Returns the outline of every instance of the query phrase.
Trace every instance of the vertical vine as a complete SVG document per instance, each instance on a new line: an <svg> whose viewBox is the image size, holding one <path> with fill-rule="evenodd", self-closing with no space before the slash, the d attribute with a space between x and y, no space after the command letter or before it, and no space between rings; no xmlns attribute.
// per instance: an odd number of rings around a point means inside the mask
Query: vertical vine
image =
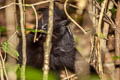
<svg viewBox="0 0 120 80"><path fill-rule="evenodd" d="M21 29L22 37L22 43L23 41L22 46L22 53L23 53L22 57L23 57L21 69L21 80L25 80L25 74L26 60L27 60L26 57L26 39L24 27L24 18L25 20L24 16L25 18L24 14L24 10L25 8L23 6L24 0L19 0L19 4L20 12L20 19L21 17L20 22Z"/></svg>

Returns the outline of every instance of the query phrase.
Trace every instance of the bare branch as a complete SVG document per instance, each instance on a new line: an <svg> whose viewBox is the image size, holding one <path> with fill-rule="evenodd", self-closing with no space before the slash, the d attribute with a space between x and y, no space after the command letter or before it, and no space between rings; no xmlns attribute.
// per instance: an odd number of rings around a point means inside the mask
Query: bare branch
<svg viewBox="0 0 120 80"><path fill-rule="evenodd" d="M23 52L22 57L23 57L21 69L21 80L25 80L25 74L26 60L27 60L26 57L26 39L24 27L24 14L23 9L24 11L22 4L22 0L19 0L19 4L20 12L20 18L21 18L20 22L22 35L22 43L23 41L22 46L22 54Z"/></svg>
<svg viewBox="0 0 120 80"><path fill-rule="evenodd" d="M37 12L34 6L32 5L33 10L35 14L36 24L36 28L34 38L34 42L36 42L37 33L38 25L38 17Z"/></svg>
<svg viewBox="0 0 120 80"><path fill-rule="evenodd" d="M9 7L15 4L14 2L10 3L10 4L0 7L0 9L5 9L3 8Z"/></svg>
<svg viewBox="0 0 120 80"><path fill-rule="evenodd" d="M88 34L87 33L75 20L71 18L67 11L66 7L67 7L68 0L66 0L64 4L64 10L68 18L78 27L82 30L84 34Z"/></svg>
<svg viewBox="0 0 120 80"><path fill-rule="evenodd" d="M49 61L50 53L52 46L51 42L53 29L53 22L54 12L53 14L54 10L54 1L52 0L48 0L50 1L49 6L49 15L48 28L46 41L44 45L44 52L45 50L44 55L44 66L43 70L44 68L43 75L43 80L48 80L49 64Z"/></svg>

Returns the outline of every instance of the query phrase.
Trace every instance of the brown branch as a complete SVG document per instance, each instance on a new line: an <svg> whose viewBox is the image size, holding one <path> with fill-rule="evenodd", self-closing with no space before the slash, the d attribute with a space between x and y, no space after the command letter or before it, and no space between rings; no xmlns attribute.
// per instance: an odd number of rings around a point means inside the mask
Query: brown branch
<svg viewBox="0 0 120 80"><path fill-rule="evenodd" d="M49 16L48 27L47 36L46 40L44 44L44 52L45 50L44 55L44 66L43 70L44 68L43 75L43 80L48 80L49 64L49 59L52 46L51 42L53 29L53 20L54 12L53 14L54 10L54 4L53 0L50 0L49 7Z"/></svg>
<svg viewBox="0 0 120 80"><path fill-rule="evenodd" d="M87 33L77 22L73 19L72 19L70 15L68 14L67 10L66 6L67 7L68 0L66 0L64 4L64 10L67 16L77 27L81 29L84 34L88 34Z"/></svg>

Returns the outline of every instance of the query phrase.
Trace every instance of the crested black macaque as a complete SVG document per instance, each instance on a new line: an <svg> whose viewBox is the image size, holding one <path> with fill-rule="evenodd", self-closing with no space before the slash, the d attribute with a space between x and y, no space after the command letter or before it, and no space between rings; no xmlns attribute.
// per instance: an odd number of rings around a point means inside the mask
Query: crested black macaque
<svg viewBox="0 0 120 80"><path fill-rule="evenodd" d="M70 30L69 25L70 21L67 18L64 12L55 6L54 11L54 21L52 43L52 48L50 56L50 70L53 70L58 72L58 74L60 70L65 69L65 67L72 72L77 74L79 79L77 80L87 80L83 78L86 78L88 76L89 72L89 65L80 54L76 49L75 47L74 40L72 33ZM40 69L42 69L43 65L44 55L43 44L45 40L46 36L46 34L41 32L38 32L37 39L38 37L38 41L34 42L36 43L33 42L34 34L32 31L29 35L28 33L26 37L27 41L27 65L30 66ZM39 26L38 30L41 29L47 31L48 25L48 9L45 9L41 18L39 21ZM18 47L18 51L20 56L19 57L19 61L18 61L21 65L22 61L22 41L21 38Z"/></svg>

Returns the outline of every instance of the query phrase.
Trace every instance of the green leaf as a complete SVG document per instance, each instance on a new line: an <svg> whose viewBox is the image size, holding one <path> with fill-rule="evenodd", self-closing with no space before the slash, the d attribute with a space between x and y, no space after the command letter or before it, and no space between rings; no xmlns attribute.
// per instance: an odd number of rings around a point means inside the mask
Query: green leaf
<svg viewBox="0 0 120 80"><path fill-rule="evenodd" d="M35 29L25 28L25 31L36 32L36 30ZM37 32L46 33L44 34L48 33L44 30L39 29L38 31L37 29ZM19 26L15 28L18 30L22 30L21 29Z"/></svg>
<svg viewBox="0 0 120 80"><path fill-rule="evenodd" d="M20 26L17 26L16 28L17 30L21 30Z"/></svg>
<svg viewBox="0 0 120 80"><path fill-rule="evenodd" d="M36 30L34 29L30 29L26 28L25 31L36 32ZM37 30L37 32L46 33L48 33L46 31L42 30Z"/></svg>
<svg viewBox="0 0 120 80"><path fill-rule="evenodd" d="M115 14L117 10L114 8L108 10L113 14Z"/></svg>
<svg viewBox="0 0 120 80"><path fill-rule="evenodd" d="M100 35L98 35L97 31L95 35L102 39L108 40L107 39L102 32L101 34L100 32Z"/></svg>
<svg viewBox="0 0 120 80"><path fill-rule="evenodd" d="M113 56L112 58L113 60L120 59L120 56Z"/></svg>
<svg viewBox="0 0 120 80"><path fill-rule="evenodd" d="M97 3L102 3L104 1L102 0L96 0L99 2Z"/></svg>
<svg viewBox="0 0 120 80"><path fill-rule="evenodd" d="M18 53L18 52L14 47L12 43L8 42L4 42L2 45L2 49L6 52L8 53L6 54L8 54L13 57L13 58L18 59L19 54Z"/></svg>
<svg viewBox="0 0 120 80"><path fill-rule="evenodd" d="M7 31L5 27L6 26L0 26L0 32L6 32Z"/></svg>

